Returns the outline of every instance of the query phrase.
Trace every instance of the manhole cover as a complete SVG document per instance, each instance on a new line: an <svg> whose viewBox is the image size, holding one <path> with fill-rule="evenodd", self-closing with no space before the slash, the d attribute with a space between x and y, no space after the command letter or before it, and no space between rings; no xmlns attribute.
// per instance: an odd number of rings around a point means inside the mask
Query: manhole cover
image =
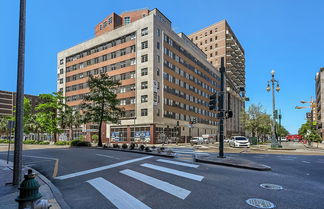
<svg viewBox="0 0 324 209"><path fill-rule="evenodd" d="M281 190L284 188L282 186L273 184L260 184L261 187L266 189L277 190Z"/></svg>
<svg viewBox="0 0 324 209"><path fill-rule="evenodd" d="M246 203L254 207L261 208L275 208L275 205L271 202L266 200L254 198L249 198L251 199L246 200Z"/></svg>

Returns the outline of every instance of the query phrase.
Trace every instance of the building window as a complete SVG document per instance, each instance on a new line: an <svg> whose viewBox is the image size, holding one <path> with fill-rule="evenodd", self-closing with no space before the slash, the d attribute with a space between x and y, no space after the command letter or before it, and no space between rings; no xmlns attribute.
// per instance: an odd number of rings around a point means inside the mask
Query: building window
<svg viewBox="0 0 324 209"><path fill-rule="evenodd" d="M157 42L157 49L160 49L160 42Z"/></svg>
<svg viewBox="0 0 324 209"><path fill-rule="evenodd" d="M215 32L217 32L217 28L215 28Z"/></svg>
<svg viewBox="0 0 324 209"><path fill-rule="evenodd" d="M157 28L157 35L160 36L160 30L161 29Z"/></svg>
<svg viewBox="0 0 324 209"><path fill-rule="evenodd" d="M126 54L126 49L121 49L120 52L120 56L122 56Z"/></svg>
<svg viewBox="0 0 324 209"><path fill-rule="evenodd" d="M210 49L212 49L212 45L211 44Z"/></svg>
<svg viewBox="0 0 324 209"><path fill-rule="evenodd" d="M148 87L148 82L146 81L142 82L141 83L141 89L147 89Z"/></svg>
<svg viewBox="0 0 324 209"><path fill-rule="evenodd" d="M144 76L148 74L148 68L142 68L141 71L141 76Z"/></svg>
<svg viewBox="0 0 324 209"><path fill-rule="evenodd" d="M141 48L144 49L148 48L148 41L145 41L141 43Z"/></svg>
<svg viewBox="0 0 324 209"><path fill-rule="evenodd" d="M130 53L134 53L136 50L135 45L134 45L130 47Z"/></svg>
<svg viewBox="0 0 324 209"><path fill-rule="evenodd" d="M103 55L103 61L106 61L107 59L107 55Z"/></svg>
<svg viewBox="0 0 324 209"><path fill-rule="evenodd" d="M108 20L108 24L111 24L112 22L112 18L111 16Z"/></svg>
<svg viewBox="0 0 324 209"><path fill-rule="evenodd" d="M63 74L63 69L60 69L60 74Z"/></svg>
<svg viewBox="0 0 324 209"><path fill-rule="evenodd" d="M141 98L141 103L146 103L148 100L148 95L142 95Z"/></svg>
<svg viewBox="0 0 324 209"><path fill-rule="evenodd" d="M124 25L128 24L132 21L131 20L129 16L128 17L124 17Z"/></svg>
<svg viewBox="0 0 324 209"><path fill-rule="evenodd" d="M217 50L215 53L216 57L218 54Z"/></svg>
<svg viewBox="0 0 324 209"><path fill-rule="evenodd" d="M205 32L205 36L207 36L207 32Z"/></svg>
<svg viewBox="0 0 324 209"><path fill-rule="evenodd" d="M157 109L157 116L160 116L160 109Z"/></svg>
<svg viewBox="0 0 324 209"><path fill-rule="evenodd" d="M207 40L205 40L205 44L207 44Z"/></svg>
<svg viewBox="0 0 324 209"><path fill-rule="evenodd" d="M210 53L210 57L212 57L212 53Z"/></svg>
<svg viewBox="0 0 324 209"><path fill-rule="evenodd" d="M202 42L200 42L200 45L202 45Z"/></svg>
<svg viewBox="0 0 324 209"><path fill-rule="evenodd" d="M147 55L142 55L141 58L141 62L143 63L148 61L148 55L146 54Z"/></svg>
<svg viewBox="0 0 324 209"><path fill-rule="evenodd" d="M148 28L146 27L147 28L143 28L141 31L141 36L144 36L148 34Z"/></svg>
<svg viewBox="0 0 324 209"><path fill-rule="evenodd" d="M212 42L212 38L210 38L210 42Z"/></svg>
<svg viewBox="0 0 324 209"><path fill-rule="evenodd" d="M135 65L136 63L136 59L131 59L131 61L130 65Z"/></svg>
<svg viewBox="0 0 324 209"><path fill-rule="evenodd" d="M210 34L212 34L212 30L210 30Z"/></svg>
<svg viewBox="0 0 324 209"><path fill-rule="evenodd" d="M63 79L64 78L60 79L60 83L61 85L63 83Z"/></svg>
<svg viewBox="0 0 324 209"><path fill-rule="evenodd" d="M148 114L148 109L141 109L141 116L147 116Z"/></svg>
<svg viewBox="0 0 324 209"><path fill-rule="evenodd" d="M215 44L215 48L219 47L218 46L218 44Z"/></svg>
<svg viewBox="0 0 324 209"><path fill-rule="evenodd" d="M160 57L161 56L157 55L157 62L160 63Z"/></svg>
<svg viewBox="0 0 324 209"><path fill-rule="evenodd" d="M112 52L111 55L111 59L116 58L116 52Z"/></svg>
<svg viewBox="0 0 324 209"><path fill-rule="evenodd" d="M64 62L64 60L62 58L60 61L61 66Z"/></svg>
<svg viewBox="0 0 324 209"><path fill-rule="evenodd" d="M161 75L160 74L160 70L161 69L157 68L157 76Z"/></svg>
<svg viewBox="0 0 324 209"><path fill-rule="evenodd" d="M217 40L217 36L215 36L215 40Z"/></svg>

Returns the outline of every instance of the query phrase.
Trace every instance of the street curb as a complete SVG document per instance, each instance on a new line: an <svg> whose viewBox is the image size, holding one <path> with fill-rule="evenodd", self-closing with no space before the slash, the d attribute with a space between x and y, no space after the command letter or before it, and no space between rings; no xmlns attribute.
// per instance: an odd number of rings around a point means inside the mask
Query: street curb
<svg viewBox="0 0 324 209"><path fill-rule="evenodd" d="M193 159L197 162L212 164L227 166L232 167L248 169L252 170L265 171L270 171L272 170L271 167L261 164L258 165L262 165L258 167L256 166L251 166L244 164L233 163L217 161L201 159L202 158L197 158L196 154Z"/></svg>
<svg viewBox="0 0 324 209"><path fill-rule="evenodd" d="M133 150L128 150L124 149L126 150L121 149L105 148L96 148L99 149L107 150L118 151L126 152L135 153L141 154L152 155L162 157L173 158L176 156L174 155L167 155L155 153L149 152L145 152Z"/></svg>
<svg viewBox="0 0 324 209"><path fill-rule="evenodd" d="M62 209L71 209L70 207L65 201L62 194L59 190L52 182L39 172L33 168L31 168L27 166L24 166L28 169L32 169L43 182L49 187L52 192L55 199L59 205Z"/></svg>

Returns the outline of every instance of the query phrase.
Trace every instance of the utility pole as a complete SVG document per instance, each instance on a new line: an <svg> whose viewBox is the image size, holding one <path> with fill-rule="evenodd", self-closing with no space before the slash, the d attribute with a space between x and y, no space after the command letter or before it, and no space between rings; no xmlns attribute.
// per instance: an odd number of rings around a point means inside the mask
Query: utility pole
<svg viewBox="0 0 324 209"><path fill-rule="evenodd" d="M219 130L220 131L219 138L219 158L224 158L224 118L225 114L224 107L224 96L225 76L224 57L221 57L221 65L220 69L221 79L221 87L220 91L219 108L220 119Z"/></svg>
<svg viewBox="0 0 324 209"><path fill-rule="evenodd" d="M23 117L24 113L23 111L24 89L24 74L25 52L25 33L26 11L26 0L20 0L20 6L19 29L19 34L18 57L18 65L17 80L16 103L16 118L15 135L14 156L13 179L13 185L18 185L21 179L22 161L22 151L23 129Z"/></svg>

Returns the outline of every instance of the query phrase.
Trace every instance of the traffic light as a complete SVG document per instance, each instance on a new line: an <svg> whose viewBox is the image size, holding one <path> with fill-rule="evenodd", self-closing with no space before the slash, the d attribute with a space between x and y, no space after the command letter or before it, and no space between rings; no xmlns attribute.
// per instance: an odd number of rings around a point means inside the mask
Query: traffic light
<svg viewBox="0 0 324 209"><path fill-rule="evenodd" d="M218 97L217 93L215 93L211 95L210 94L209 101L210 99L209 104L209 110L216 110L217 108L217 103Z"/></svg>
<svg viewBox="0 0 324 209"><path fill-rule="evenodd" d="M197 120L196 122L196 118L193 118L193 122L192 120L193 124L196 124Z"/></svg>
<svg viewBox="0 0 324 209"><path fill-rule="evenodd" d="M233 116L233 111L229 110L225 112L225 117L228 118L232 118Z"/></svg>

